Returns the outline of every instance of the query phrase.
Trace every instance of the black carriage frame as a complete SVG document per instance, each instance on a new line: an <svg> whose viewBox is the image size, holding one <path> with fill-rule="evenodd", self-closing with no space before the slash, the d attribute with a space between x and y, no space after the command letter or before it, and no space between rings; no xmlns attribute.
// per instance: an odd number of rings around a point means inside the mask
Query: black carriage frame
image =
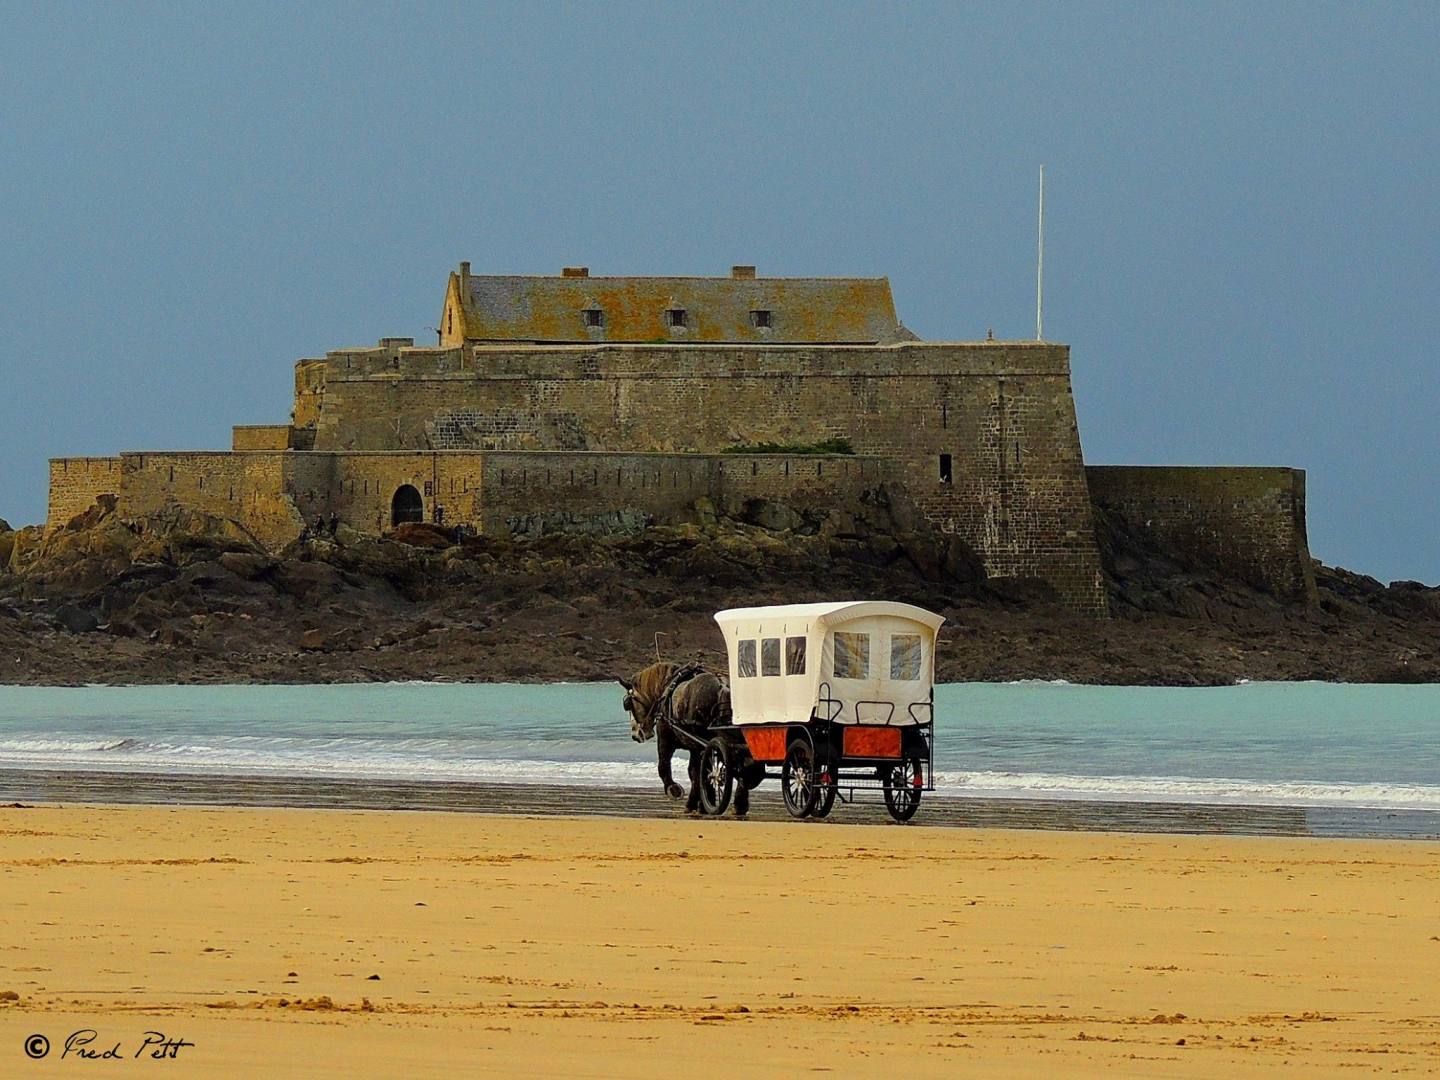
<svg viewBox="0 0 1440 1080"><path fill-rule="evenodd" d="M838 722L845 703L832 697L829 682L822 682L809 721L747 724L721 723L706 728L702 738L676 727L675 732L684 746L701 754L702 812L722 814L730 800L730 788L738 782L752 788L764 779L779 779L787 809L794 817L827 817L835 802L854 803L858 792L882 791L891 816L901 822L909 820L917 810L921 792L934 792L934 687L925 701L907 705L908 723L894 723L895 702L862 700L855 702L856 724ZM901 733L900 757L844 754L844 731L858 727L896 727ZM780 763L755 761L744 735L745 731L785 730L785 759ZM806 748L815 777L813 796L800 805L791 800L789 787L794 771L792 757L797 742ZM706 769L713 767L718 753L724 777L725 792L714 791L707 798ZM887 710L883 721L861 719L861 708L869 706ZM920 767L919 785L906 778L905 767Z"/></svg>

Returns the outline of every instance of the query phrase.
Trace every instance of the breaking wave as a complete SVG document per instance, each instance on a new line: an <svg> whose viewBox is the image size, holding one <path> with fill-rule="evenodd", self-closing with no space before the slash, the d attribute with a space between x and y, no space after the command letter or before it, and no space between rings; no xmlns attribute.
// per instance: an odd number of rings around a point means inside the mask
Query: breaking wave
<svg viewBox="0 0 1440 1080"><path fill-rule="evenodd" d="M1348 783L1329 781L1266 781L1243 779L1133 776L1081 776L1046 773L991 772L956 772L936 770L936 788L946 794L996 798L1046 798L1072 800L1154 801L1193 804L1226 804L1304 806L1344 806L1383 809L1440 809L1440 785L1373 783Z"/></svg>
<svg viewBox="0 0 1440 1080"><path fill-rule="evenodd" d="M102 753L129 750L140 745L138 740L131 738L96 738L90 739L34 737L24 738L0 739L0 764L11 756L87 753Z"/></svg>
<svg viewBox="0 0 1440 1080"><path fill-rule="evenodd" d="M204 742L145 741L133 738L54 738L38 737L0 739L0 767L233 774L327 778L367 778L403 781L456 781L648 788L657 784L653 758L597 760L585 751L598 749L583 739L545 746L554 757L526 756L540 748L517 740L484 743L438 738L392 740L340 738L223 737ZM1330 806L1440 810L1440 786L1419 784L1153 776L1091 776L1046 772L968 771L943 768L943 760L934 777L939 794L959 797L1296 806Z"/></svg>

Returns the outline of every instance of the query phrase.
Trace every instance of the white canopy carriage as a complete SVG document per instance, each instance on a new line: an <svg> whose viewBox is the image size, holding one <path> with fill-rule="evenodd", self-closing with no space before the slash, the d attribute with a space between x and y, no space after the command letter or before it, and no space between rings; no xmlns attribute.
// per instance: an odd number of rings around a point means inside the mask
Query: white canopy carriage
<svg viewBox="0 0 1440 1080"><path fill-rule="evenodd" d="M935 649L943 617L912 605L882 601L848 601L730 609L715 614L728 652L729 687L698 665L654 664L631 682L622 679L634 734L646 718L656 733L661 780L674 795L681 790L672 781L669 763L677 744L691 750L691 806L709 815L723 814L733 795L738 815L747 812L750 791L768 777L779 778L786 808L794 817L828 816L837 801L852 802L858 791L879 790L893 819L905 823L916 813L923 792L933 791Z"/></svg>
<svg viewBox="0 0 1440 1080"><path fill-rule="evenodd" d="M727 645L734 724L804 723L813 718L843 724L905 726L930 722L936 636L944 618L909 604L879 601L852 601L729 609L715 615Z"/></svg>

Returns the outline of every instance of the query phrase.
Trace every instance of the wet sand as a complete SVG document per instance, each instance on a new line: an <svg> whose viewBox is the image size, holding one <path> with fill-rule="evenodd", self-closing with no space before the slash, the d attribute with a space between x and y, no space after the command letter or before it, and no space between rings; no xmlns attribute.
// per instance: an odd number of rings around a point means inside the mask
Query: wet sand
<svg viewBox="0 0 1440 1080"><path fill-rule="evenodd" d="M71 805L0 809L0 998L0 1074L43 1075L75 1029L96 1029L96 1048L119 1045L126 1060L91 1065L107 1074L372 1076L471 1075L535 1076L1109 1076L1434 1075L1440 1049L1440 843L974 829L482 814ZM164 1063L129 1059L147 1029L195 1043ZM22 1047L32 1033L51 1040L47 1061L27 1062Z"/></svg>
<svg viewBox="0 0 1440 1080"><path fill-rule="evenodd" d="M512 783L482 783L173 773L107 772L0 768L0 801L360 809L448 810L500 814L674 818L683 816L681 807L654 787L640 788ZM1011 798L948 797L926 794L914 826L1373 838L1440 839L1440 812L1339 807L1301 807ZM829 823L882 824L889 821L877 792L869 792L850 804L838 804ZM754 792L751 819L762 821L789 821L772 780Z"/></svg>

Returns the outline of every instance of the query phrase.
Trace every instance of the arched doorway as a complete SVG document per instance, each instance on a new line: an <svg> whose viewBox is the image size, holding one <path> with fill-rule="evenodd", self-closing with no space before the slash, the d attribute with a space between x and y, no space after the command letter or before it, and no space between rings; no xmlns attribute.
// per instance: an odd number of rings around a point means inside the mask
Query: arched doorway
<svg viewBox="0 0 1440 1080"><path fill-rule="evenodd" d="M406 523L424 521L423 501L419 492L413 485L405 484L397 489L392 500L392 527Z"/></svg>

